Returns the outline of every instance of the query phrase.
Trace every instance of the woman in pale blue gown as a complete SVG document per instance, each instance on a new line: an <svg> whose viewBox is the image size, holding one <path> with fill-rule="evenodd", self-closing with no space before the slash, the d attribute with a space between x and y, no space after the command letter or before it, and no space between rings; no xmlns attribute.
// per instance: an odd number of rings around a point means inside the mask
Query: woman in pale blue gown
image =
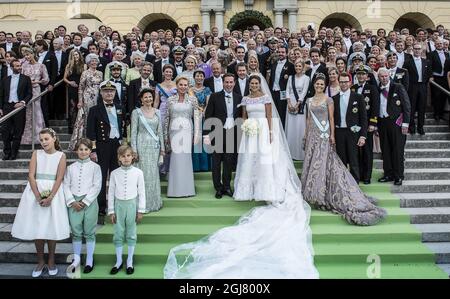
<svg viewBox="0 0 450 299"><path fill-rule="evenodd" d="M209 87L203 86L203 82L205 78L205 74L203 70L199 69L194 72L194 76L195 84L190 90L190 94L195 96L197 99L202 119L202 127L203 125L203 113L208 103L209 97L212 93ZM201 171L211 171L211 156L205 150L202 143L198 143L200 144L194 145L194 151L192 154L193 164L193 168L194 172Z"/></svg>
<svg viewBox="0 0 450 299"><path fill-rule="evenodd" d="M144 175L146 196L146 213L159 210L162 206L162 202L160 186L159 169L158 164L161 156L164 155L164 146L162 128L159 110L153 107L153 97L151 89L143 89L139 95L141 102L141 107L133 110L131 118L131 145L138 156L138 160L135 166L143 171Z"/></svg>
<svg viewBox="0 0 450 299"><path fill-rule="evenodd" d="M163 129L165 124L167 110L167 106L168 98L176 94L177 92L175 82L172 81L172 76L176 69L170 64L166 64L163 68L163 73L164 81L160 84L156 84L155 97L155 102L154 107L159 107L160 114L160 118ZM170 155L166 154L164 157L164 161L159 170L161 175L165 176L169 170L170 160Z"/></svg>
<svg viewBox="0 0 450 299"><path fill-rule="evenodd" d="M184 77L180 77L176 80L177 90L177 94L168 98L168 107L164 130L164 138L166 150L171 153L171 158L169 170L167 197L186 197L195 195L194 175L192 161L192 143L196 144L200 142L200 112L198 108L198 103L196 98L188 94L188 79Z"/></svg>

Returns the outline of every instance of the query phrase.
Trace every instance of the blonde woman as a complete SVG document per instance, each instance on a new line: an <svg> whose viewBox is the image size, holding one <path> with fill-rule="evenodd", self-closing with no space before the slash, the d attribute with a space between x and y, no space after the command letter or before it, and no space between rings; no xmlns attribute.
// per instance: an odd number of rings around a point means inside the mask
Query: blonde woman
<svg viewBox="0 0 450 299"><path fill-rule="evenodd" d="M200 141L200 122L201 116L197 100L195 96L190 96L188 92L189 84L189 80L185 77L179 77L176 79L177 93L168 99L168 109L165 117L164 132L165 148L167 152L171 154L168 181L167 197L182 197L195 196L195 190L192 157L192 144L198 144Z"/></svg>
<svg viewBox="0 0 450 299"><path fill-rule="evenodd" d="M184 63L185 61L186 70L184 71L179 75L178 75L176 79L183 77L187 79L189 83L189 87L191 87L195 85L194 75L194 71L197 64L197 60L193 55L189 55L185 58Z"/></svg>

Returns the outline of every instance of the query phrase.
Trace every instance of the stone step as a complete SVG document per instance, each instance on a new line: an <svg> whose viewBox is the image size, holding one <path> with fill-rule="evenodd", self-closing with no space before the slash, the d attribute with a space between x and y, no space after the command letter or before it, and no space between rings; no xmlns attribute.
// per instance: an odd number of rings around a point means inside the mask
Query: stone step
<svg viewBox="0 0 450 299"><path fill-rule="evenodd" d="M446 264L450 263L450 242L425 242L427 243L423 243L434 252L436 256L436 263L439 264Z"/></svg>
<svg viewBox="0 0 450 299"><path fill-rule="evenodd" d="M429 208L406 208L405 210L410 214L411 218L411 224L420 224L441 223L439 224L446 223L450 223L450 207L431 207Z"/></svg>
<svg viewBox="0 0 450 299"><path fill-rule="evenodd" d="M20 150L17 157L19 159L31 159L32 154L32 150ZM72 151L65 151L66 157L66 158L71 159L76 159L77 157L77 153ZM3 158L4 154L2 153L0 153L0 159Z"/></svg>
<svg viewBox="0 0 450 299"><path fill-rule="evenodd" d="M0 242L0 263L36 263L36 252L34 242L1 241ZM70 256L72 253L72 243L58 243L57 246L55 255L56 263L61 265L61 266L65 265L70 264L71 260ZM48 253L46 245L45 247L45 253Z"/></svg>
<svg viewBox="0 0 450 299"><path fill-rule="evenodd" d="M425 119L433 119L434 121L434 112L430 111L426 112L425 113ZM448 116L447 114L449 113L445 112L444 113L444 117L447 121L448 120ZM443 122L443 120L440 121Z"/></svg>
<svg viewBox="0 0 450 299"><path fill-rule="evenodd" d="M400 200L400 206L406 208L415 208L436 207L450 207L450 193L398 193Z"/></svg>
<svg viewBox="0 0 450 299"><path fill-rule="evenodd" d="M18 207L21 197L22 194L20 193L7 193L1 192L0 195L0 207Z"/></svg>
<svg viewBox="0 0 450 299"><path fill-rule="evenodd" d="M66 120L49 120L49 124L51 127L56 126L62 126L67 127L68 125L68 121ZM433 121L435 120L433 119L432 119Z"/></svg>
<svg viewBox="0 0 450 299"><path fill-rule="evenodd" d="M450 147L450 141L442 140L407 140L405 149L449 149Z"/></svg>
<svg viewBox="0 0 450 299"><path fill-rule="evenodd" d="M436 223L432 223L434 224L415 224L416 228L420 231L422 232L422 242L450 242L450 223L446 224Z"/></svg>
<svg viewBox="0 0 450 299"><path fill-rule="evenodd" d="M410 193L416 192L419 193L442 192L450 192L450 180L449 179L445 180L407 180L403 181L403 185L399 186L393 185L391 190L395 193L403 193L401 192Z"/></svg>
<svg viewBox="0 0 450 299"><path fill-rule="evenodd" d="M438 264L437 266L439 267L449 275L449 279L450 277L450 263L447 263L443 264Z"/></svg>
<svg viewBox="0 0 450 299"><path fill-rule="evenodd" d="M405 149L405 158L450 158L450 149Z"/></svg>
<svg viewBox="0 0 450 299"><path fill-rule="evenodd" d="M407 180L441 180L450 179L450 169L446 168L426 168L424 169L405 169L404 173L406 181Z"/></svg>
<svg viewBox="0 0 450 299"><path fill-rule="evenodd" d="M0 279L29 279L33 277L31 275L36 265L35 263L0 263ZM48 276L48 272L44 272L38 279L67 279L66 271L67 265L64 264L60 265L56 265L58 269L58 274L54 276Z"/></svg>
<svg viewBox="0 0 450 299"><path fill-rule="evenodd" d="M69 141L60 141L60 144L63 150L65 150L67 149L69 145ZM31 145L21 145L19 150L31 150ZM35 149L40 149L42 148L40 144L36 144L35 147ZM2 151L3 147L3 142L0 142L0 148ZM0 162L1 164L1 160Z"/></svg>
<svg viewBox="0 0 450 299"><path fill-rule="evenodd" d="M407 139L410 140L450 140L450 132L447 131L447 132L428 133L424 135L414 134L416 135L408 135Z"/></svg>
<svg viewBox="0 0 450 299"><path fill-rule="evenodd" d="M448 125L441 124L439 125L425 125L424 128L425 133L430 133L445 132L449 132L450 130Z"/></svg>
<svg viewBox="0 0 450 299"><path fill-rule="evenodd" d="M0 166L3 168L19 168L28 169L29 165L30 159L18 159L13 161L9 160L5 161L0 161ZM67 159L67 163L70 163L68 164L75 162L75 159Z"/></svg>
<svg viewBox="0 0 450 299"><path fill-rule="evenodd" d="M445 122L441 120L438 122L433 118L426 118L425 121L425 125L445 125L449 123L447 122ZM417 123L417 118L416 120L416 125Z"/></svg>
<svg viewBox="0 0 450 299"><path fill-rule="evenodd" d="M450 158L443 158L439 159L433 158L407 158L409 159L405 159L405 161L404 165L405 169L430 168L450 168ZM377 169L383 169L383 167L382 160L378 159L374 159L374 168Z"/></svg>

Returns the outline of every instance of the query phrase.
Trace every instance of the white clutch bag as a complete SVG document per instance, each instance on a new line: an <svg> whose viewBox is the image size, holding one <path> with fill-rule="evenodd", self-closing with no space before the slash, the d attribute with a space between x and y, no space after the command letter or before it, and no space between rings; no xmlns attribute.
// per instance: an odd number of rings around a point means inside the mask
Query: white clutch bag
<svg viewBox="0 0 450 299"><path fill-rule="evenodd" d="M163 155L161 155L159 156L158 165L160 166L164 163L164 159Z"/></svg>

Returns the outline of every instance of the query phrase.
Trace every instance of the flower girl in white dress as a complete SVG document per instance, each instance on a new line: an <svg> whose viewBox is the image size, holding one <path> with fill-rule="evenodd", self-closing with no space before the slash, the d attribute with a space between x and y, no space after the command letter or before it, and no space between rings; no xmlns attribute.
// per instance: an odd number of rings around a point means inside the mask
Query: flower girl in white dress
<svg viewBox="0 0 450 299"><path fill-rule="evenodd" d="M70 228L69 223L63 190L61 187L66 168L66 156L61 150L58 139L54 130L49 128L45 128L39 132L39 139L43 150L38 150L33 153L30 161L28 183L21 199L12 228L12 236L19 239L28 240L34 240L37 253L38 264L32 273L32 277L39 277L45 268L48 268L48 273L52 276L56 275L58 271L55 262L55 255L56 241L65 239L70 236ZM46 241L48 245L48 266L46 266L44 258L44 248Z"/></svg>

